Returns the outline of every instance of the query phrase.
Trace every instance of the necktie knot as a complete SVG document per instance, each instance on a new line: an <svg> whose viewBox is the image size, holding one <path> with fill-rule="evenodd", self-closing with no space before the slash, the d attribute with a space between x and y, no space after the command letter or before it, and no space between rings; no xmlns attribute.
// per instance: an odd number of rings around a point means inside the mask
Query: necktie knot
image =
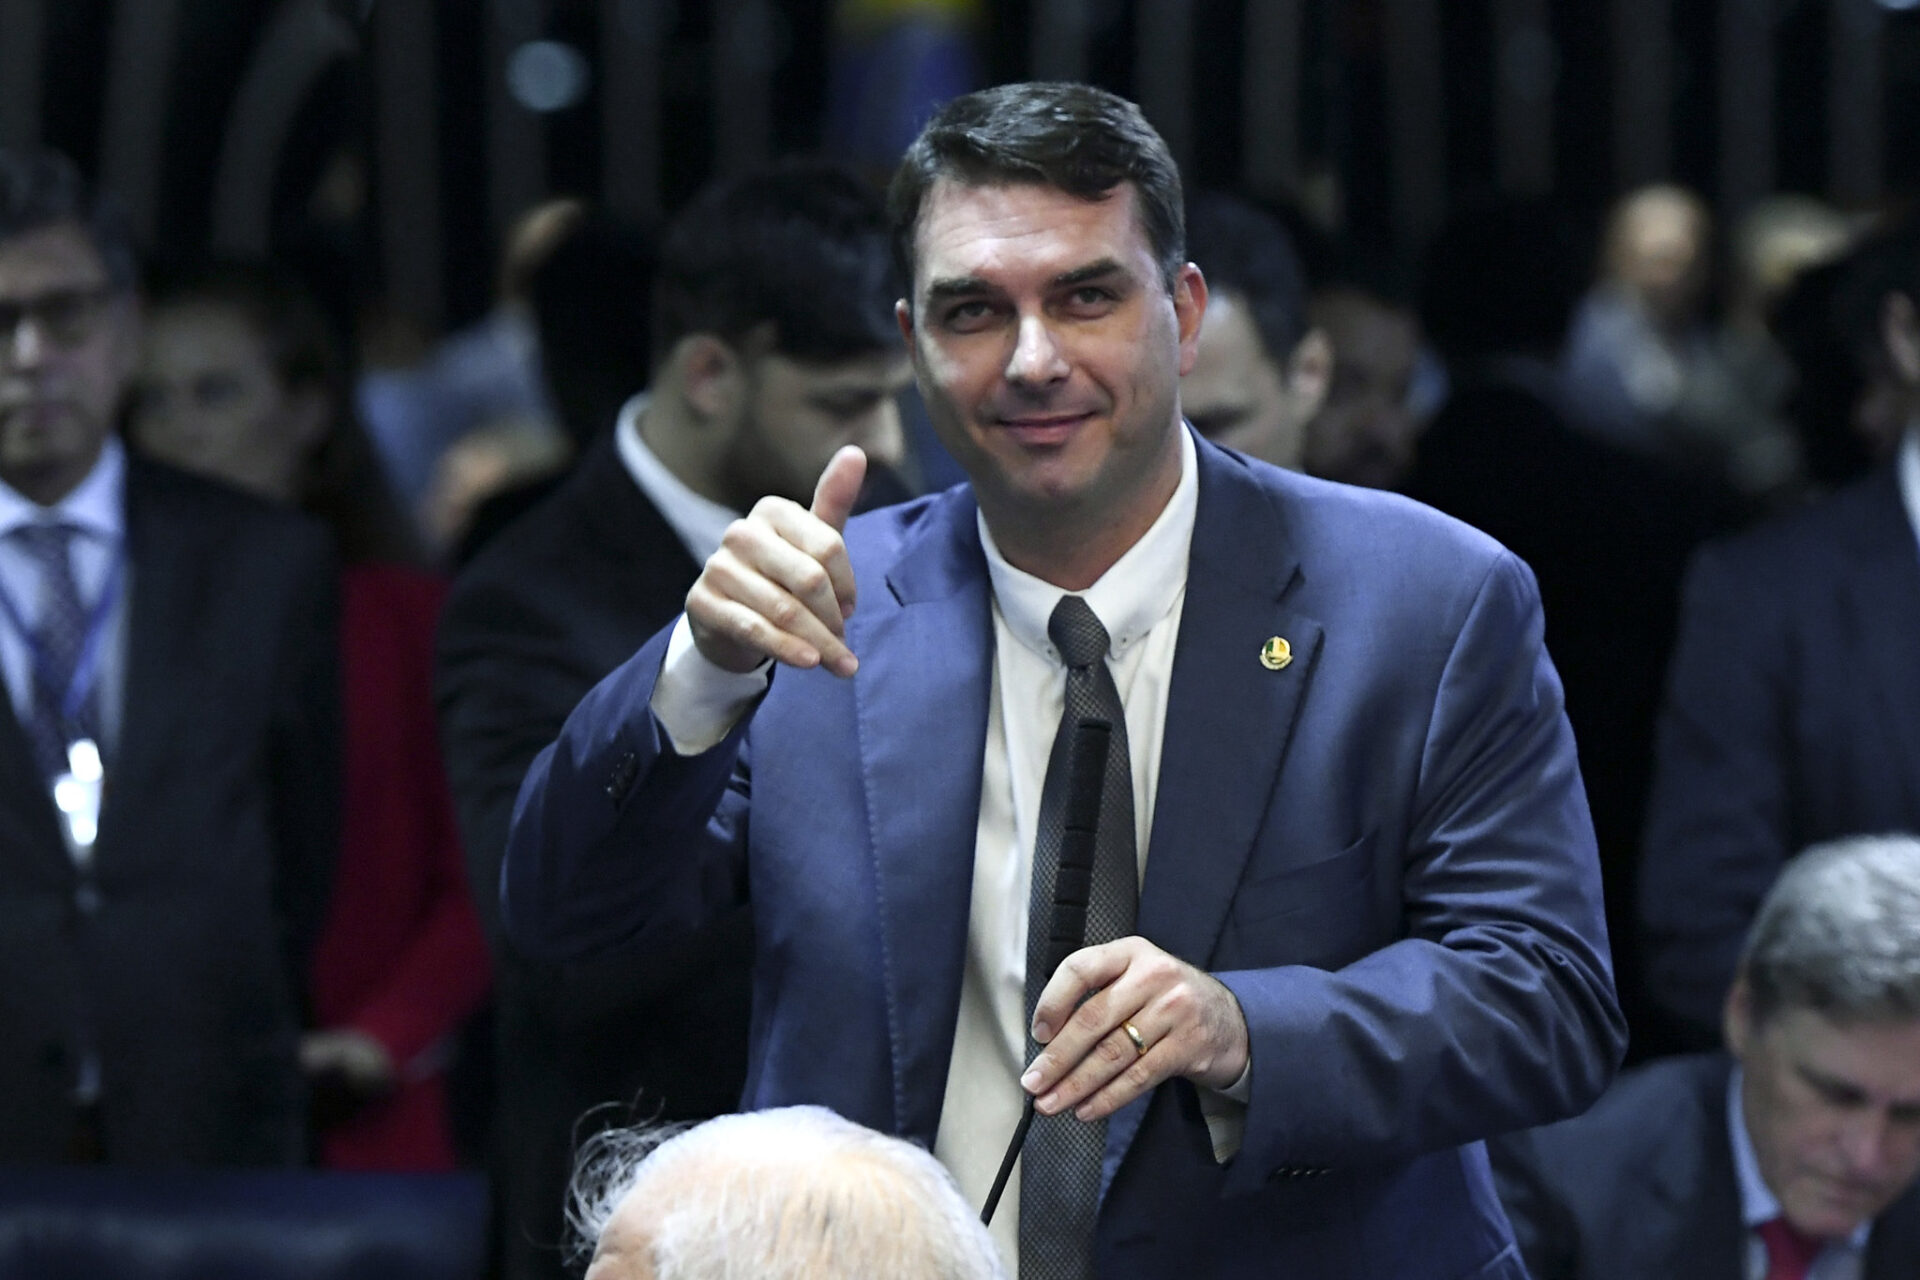
<svg viewBox="0 0 1920 1280"><path fill-rule="evenodd" d="M14 530L13 537L39 567L57 566L69 573L68 548L76 529L73 525L60 521L47 521L23 525Z"/></svg>
<svg viewBox="0 0 1920 1280"><path fill-rule="evenodd" d="M1768 1266L1765 1280L1804 1280L1825 1242L1819 1238L1807 1235L1796 1228L1782 1216L1760 1223L1756 1230L1767 1250Z"/></svg>
<svg viewBox="0 0 1920 1280"><path fill-rule="evenodd" d="M1109 647L1108 632L1083 598L1075 595L1066 595L1061 598L1050 617L1048 625L1049 638L1059 652L1065 665L1070 668L1086 668L1105 658Z"/></svg>

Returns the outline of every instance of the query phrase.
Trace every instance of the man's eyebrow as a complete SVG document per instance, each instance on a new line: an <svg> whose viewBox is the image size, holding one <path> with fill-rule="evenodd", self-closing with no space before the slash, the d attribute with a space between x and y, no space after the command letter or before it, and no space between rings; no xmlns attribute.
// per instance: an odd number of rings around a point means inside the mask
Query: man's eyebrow
<svg viewBox="0 0 1920 1280"><path fill-rule="evenodd" d="M970 297L993 292L992 287L982 278L968 276L938 279L929 283L926 293L926 303L931 305L958 297Z"/></svg>
<svg viewBox="0 0 1920 1280"><path fill-rule="evenodd" d="M1054 288L1068 288L1117 275L1131 277L1131 273L1118 259L1105 258L1056 276L1051 283Z"/></svg>

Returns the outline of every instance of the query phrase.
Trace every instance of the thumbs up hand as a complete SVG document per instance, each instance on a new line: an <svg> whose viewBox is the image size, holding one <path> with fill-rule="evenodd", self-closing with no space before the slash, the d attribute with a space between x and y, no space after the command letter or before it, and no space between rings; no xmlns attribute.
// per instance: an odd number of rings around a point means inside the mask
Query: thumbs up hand
<svg viewBox="0 0 1920 1280"><path fill-rule="evenodd" d="M687 596L686 613L696 646L709 661L727 671L749 672L769 658L796 667L824 666L837 676L852 677L859 663L844 641L844 624L855 608L855 581L841 533L859 493L866 469L866 455L856 446L846 446L832 457L818 481L811 509L779 497L762 498L747 516L733 523Z"/></svg>

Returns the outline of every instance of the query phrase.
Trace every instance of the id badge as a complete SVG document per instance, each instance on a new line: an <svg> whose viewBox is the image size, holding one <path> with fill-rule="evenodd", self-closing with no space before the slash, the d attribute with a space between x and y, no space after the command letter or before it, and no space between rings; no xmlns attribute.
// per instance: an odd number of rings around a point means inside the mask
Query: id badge
<svg viewBox="0 0 1920 1280"><path fill-rule="evenodd" d="M97 837L104 787L104 773L102 759L96 743L87 737L70 743L67 754L68 770L55 778L53 785L53 800L65 823L65 828L74 857L83 864L90 856Z"/></svg>

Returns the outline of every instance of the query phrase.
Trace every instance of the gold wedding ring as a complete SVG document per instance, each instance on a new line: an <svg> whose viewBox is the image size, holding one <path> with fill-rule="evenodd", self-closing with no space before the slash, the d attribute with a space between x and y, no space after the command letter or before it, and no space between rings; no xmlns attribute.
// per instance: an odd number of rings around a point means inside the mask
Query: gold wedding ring
<svg viewBox="0 0 1920 1280"><path fill-rule="evenodd" d="M1147 1051L1148 1047L1141 1033L1130 1021L1123 1021L1121 1028L1132 1043L1137 1055L1144 1055Z"/></svg>

